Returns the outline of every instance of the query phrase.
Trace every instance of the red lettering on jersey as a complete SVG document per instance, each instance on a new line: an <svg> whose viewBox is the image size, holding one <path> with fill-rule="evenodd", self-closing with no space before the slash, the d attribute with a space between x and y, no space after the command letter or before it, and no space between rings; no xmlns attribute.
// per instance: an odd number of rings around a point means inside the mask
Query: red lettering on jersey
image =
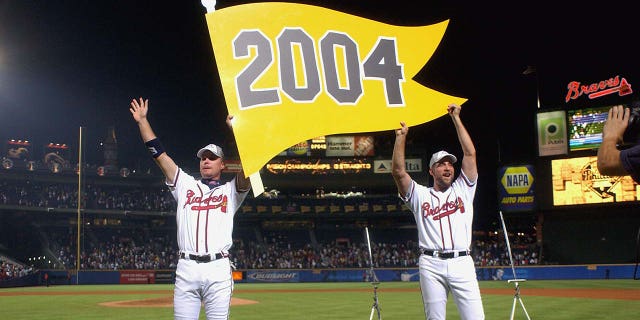
<svg viewBox="0 0 640 320"><path fill-rule="evenodd" d="M195 211L208 210L220 208L221 213L227 213L227 196L222 194L218 195L211 195L207 198L202 199L202 197L196 196L194 191L188 190L186 194L187 199L184 207L186 208L187 205L192 205L191 210Z"/></svg>
<svg viewBox="0 0 640 320"><path fill-rule="evenodd" d="M454 201L448 201L444 202L441 206L435 206L432 208L430 202L424 202L421 207L423 211L423 217L427 218L432 215L434 222L448 216L454 213L459 209L461 214L465 212L464 204L461 198L459 197Z"/></svg>
<svg viewBox="0 0 640 320"><path fill-rule="evenodd" d="M457 204L459 208L461 213L465 213L464 203L461 198L462 197L458 197L457 200Z"/></svg>

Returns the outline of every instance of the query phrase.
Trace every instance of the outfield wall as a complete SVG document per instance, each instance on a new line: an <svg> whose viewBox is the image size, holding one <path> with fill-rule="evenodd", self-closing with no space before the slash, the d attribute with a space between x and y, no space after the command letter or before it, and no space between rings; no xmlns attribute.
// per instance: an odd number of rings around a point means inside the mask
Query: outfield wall
<svg viewBox="0 0 640 320"><path fill-rule="evenodd" d="M531 280L561 280L584 279L627 279L632 278L636 265L576 265L574 266L545 266L519 267L515 269L517 278ZM252 283L261 282L355 282L361 281L368 282L372 280L368 277L369 269L332 269L310 270L289 270L249 270L243 271L243 279L236 282L248 282ZM383 282L392 281L419 281L418 268L412 269L375 269L375 274L379 281ZM509 280L514 278L512 268L495 267L493 268L477 268L476 272L478 280Z"/></svg>
<svg viewBox="0 0 640 320"><path fill-rule="evenodd" d="M9 281L0 281L0 287L39 286L46 285L44 274L48 274L49 285L87 284L141 284L174 283L175 279L175 270L131 270L109 271L81 271L77 274L58 270L43 270L33 275ZM265 283L343 282L371 282L369 269L268 269L260 270L255 269L234 271L234 278L237 283ZM515 269L517 279L536 280L569 280L592 279L633 279L638 267L634 264L606 264L598 265L541 266L520 266ZM391 269L374 269L376 276L380 282L400 281L418 281L418 268L403 268ZM478 267L476 273L479 281L498 281L514 279L511 267Z"/></svg>

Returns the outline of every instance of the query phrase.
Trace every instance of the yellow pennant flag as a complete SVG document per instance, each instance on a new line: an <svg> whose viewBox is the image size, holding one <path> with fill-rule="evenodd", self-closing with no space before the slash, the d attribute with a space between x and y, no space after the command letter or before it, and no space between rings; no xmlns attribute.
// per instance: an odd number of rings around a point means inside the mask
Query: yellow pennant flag
<svg viewBox="0 0 640 320"><path fill-rule="evenodd" d="M401 120L411 126L427 122L445 114L447 105L451 103L463 104L467 99L452 96L424 87L412 79L433 55L445 32L449 20L432 25L416 27L395 26L316 6L290 3L268 2L234 6L208 13L206 17L214 53L229 114L234 115L234 133L244 171L247 176L257 173L268 161L284 150L300 142L314 137L333 134L382 131L398 128Z"/></svg>

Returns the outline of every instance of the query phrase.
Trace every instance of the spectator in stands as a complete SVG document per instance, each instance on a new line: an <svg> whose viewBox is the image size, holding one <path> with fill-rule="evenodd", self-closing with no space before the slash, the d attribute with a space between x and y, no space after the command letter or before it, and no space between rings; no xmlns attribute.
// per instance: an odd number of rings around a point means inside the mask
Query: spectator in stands
<svg viewBox="0 0 640 320"><path fill-rule="evenodd" d="M630 126L631 109L622 105L618 105L610 108L607 119L603 128L602 138L602 142L597 154L597 164L598 170L602 175L617 176L630 175L634 181L640 183L640 144L636 143L638 141L628 141L636 144L626 149L618 150L619 144L623 143L625 133L630 129L637 130L634 126L640 126L637 120L632 120L631 127Z"/></svg>
<svg viewBox="0 0 640 320"><path fill-rule="evenodd" d="M130 105L130 111L139 128L141 136L156 163L164 174L166 181L177 203L176 218L180 259L177 266L174 293L174 318L187 319L198 318L203 302L207 317L220 319L228 317L233 285L232 272L228 251L232 245L233 218L250 190L250 181L241 169L232 181L222 183L220 179L224 165L222 148L211 143L196 152L199 159L201 179L196 179L182 170L165 151L152 129L147 117L148 109L148 99L133 99ZM229 115L226 122L231 130L233 116Z"/></svg>
<svg viewBox="0 0 640 320"><path fill-rule="evenodd" d="M473 216L473 206L478 176L475 146L460 117L461 107L455 104L449 104L447 111L453 122L463 154L461 172L456 179L453 164L458 160L455 156L445 151L440 151L433 154L429 164L429 172L434 180L433 188L421 185L414 181L405 169L405 147L408 128L404 122L400 122L401 128L396 131L396 137L392 159L392 174L398 190L399 196L413 213L417 224L419 244L422 254L419 259L420 284L426 318L445 320L446 316L446 307L449 291L453 294L462 319L484 319L483 307L473 259L470 254Z"/></svg>

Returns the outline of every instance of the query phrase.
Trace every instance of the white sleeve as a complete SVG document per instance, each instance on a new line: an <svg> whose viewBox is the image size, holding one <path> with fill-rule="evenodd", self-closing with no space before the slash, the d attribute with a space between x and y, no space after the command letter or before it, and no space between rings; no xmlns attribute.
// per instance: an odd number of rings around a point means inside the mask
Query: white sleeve
<svg viewBox="0 0 640 320"><path fill-rule="evenodd" d="M236 177L235 177L228 183L230 190L229 195L230 193L231 200L230 202L233 204L233 211L234 213L238 210L248 194L248 193L250 189L247 190L243 192L239 192L236 187Z"/></svg>
<svg viewBox="0 0 640 320"><path fill-rule="evenodd" d="M413 193L415 189L415 181L411 179L411 183L410 187L407 192L406 195L401 195L403 194L398 193L398 195L401 200L406 203L407 202L412 198L411 196Z"/></svg>

